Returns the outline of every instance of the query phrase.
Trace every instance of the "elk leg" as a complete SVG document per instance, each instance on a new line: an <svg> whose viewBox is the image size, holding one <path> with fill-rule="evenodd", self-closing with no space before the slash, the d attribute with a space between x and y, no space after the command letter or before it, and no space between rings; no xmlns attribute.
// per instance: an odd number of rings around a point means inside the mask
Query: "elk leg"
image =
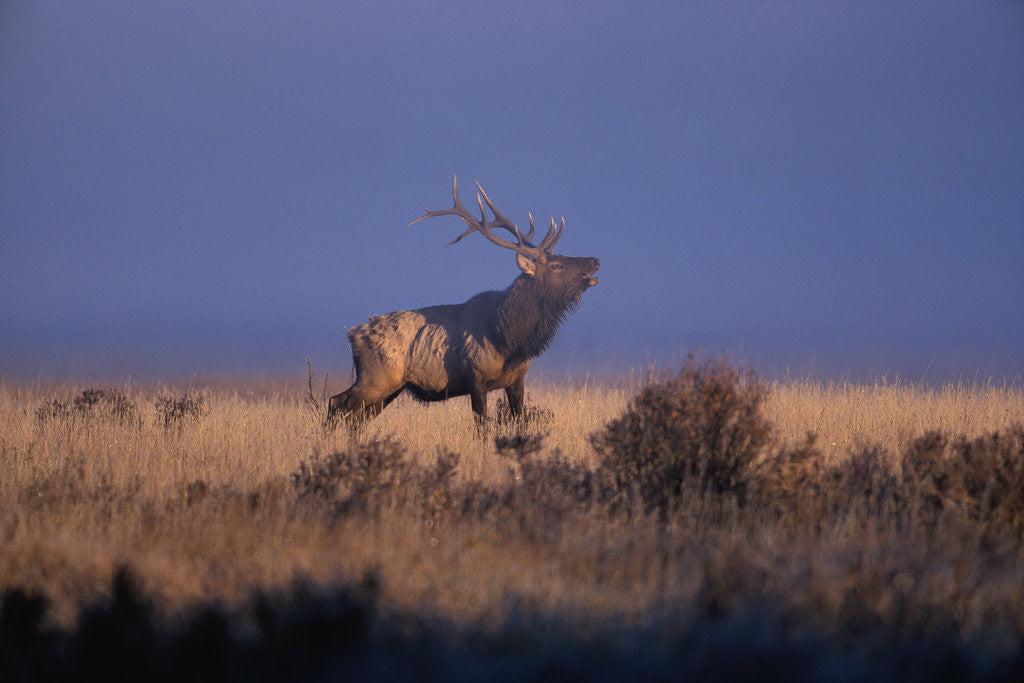
<svg viewBox="0 0 1024 683"><path fill-rule="evenodd" d="M518 419L522 418L525 392L524 379L522 378L505 388L505 391L510 413L513 419Z"/></svg>
<svg viewBox="0 0 1024 683"><path fill-rule="evenodd" d="M487 391L483 386L478 384L470 392L471 405L477 425L482 426L486 424L487 420Z"/></svg>
<svg viewBox="0 0 1024 683"><path fill-rule="evenodd" d="M349 389L331 397L328 403L328 409L325 422L325 426L329 428L334 428L337 424L339 417L346 417L356 408L352 404L351 399L354 387L350 387Z"/></svg>
<svg viewBox="0 0 1024 683"><path fill-rule="evenodd" d="M345 420L349 427L354 429L372 420L404 390L404 386L383 398L374 399L361 390L358 383L343 392L330 398L326 423L327 427L332 428L336 426L339 417Z"/></svg>
<svg viewBox="0 0 1024 683"><path fill-rule="evenodd" d="M364 425L372 420L384 410L389 404L395 400L402 390L402 388L381 400L362 405L360 410L352 414L354 427Z"/></svg>

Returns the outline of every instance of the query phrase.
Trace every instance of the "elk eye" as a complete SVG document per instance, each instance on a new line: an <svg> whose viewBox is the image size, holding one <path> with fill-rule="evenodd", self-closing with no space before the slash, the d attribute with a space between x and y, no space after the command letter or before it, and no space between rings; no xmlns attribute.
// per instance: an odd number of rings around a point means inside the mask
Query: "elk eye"
<svg viewBox="0 0 1024 683"><path fill-rule="evenodd" d="M561 270L565 267L561 264L557 263L552 263L549 267L553 270Z"/></svg>

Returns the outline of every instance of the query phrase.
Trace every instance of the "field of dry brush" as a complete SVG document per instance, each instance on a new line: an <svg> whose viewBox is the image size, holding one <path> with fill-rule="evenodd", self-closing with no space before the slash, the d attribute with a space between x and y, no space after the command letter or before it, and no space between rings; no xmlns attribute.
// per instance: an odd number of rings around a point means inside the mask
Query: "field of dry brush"
<svg viewBox="0 0 1024 683"><path fill-rule="evenodd" d="M305 382L196 382L187 387L0 384L0 680L102 676L179 680L184 676L247 680L297 675L312 680L359 673L377 678L534 679L572 672L589 679L708 677L724 680L781 675L791 679L927 678L1016 679L1024 664L1024 389L992 383L922 387L896 382L867 385L797 381L765 383L724 363L691 361L679 371L642 382L536 382L528 386L527 420L474 428L467 399L423 406L403 397L357 435L323 432L319 415L307 409Z"/></svg>

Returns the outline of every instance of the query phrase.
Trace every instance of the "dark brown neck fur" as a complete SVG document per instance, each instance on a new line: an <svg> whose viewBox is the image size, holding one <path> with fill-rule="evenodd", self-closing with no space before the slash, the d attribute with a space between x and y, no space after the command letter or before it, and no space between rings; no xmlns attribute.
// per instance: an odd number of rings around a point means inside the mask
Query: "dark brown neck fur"
<svg viewBox="0 0 1024 683"><path fill-rule="evenodd" d="M493 341L508 354L506 364L531 359L541 354L551 342L560 324L579 302L579 292L556 291L545 287L535 279L522 274L510 286L496 312L492 327Z"/></svg>

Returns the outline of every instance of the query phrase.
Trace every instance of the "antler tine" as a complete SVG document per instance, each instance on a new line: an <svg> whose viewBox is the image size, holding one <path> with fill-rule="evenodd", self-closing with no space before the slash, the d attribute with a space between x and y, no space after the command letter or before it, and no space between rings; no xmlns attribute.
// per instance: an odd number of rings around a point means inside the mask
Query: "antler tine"
<svg viewBox="0 0 1024 683"><path fill-rule="evenodd" d="M514 222L509 219L499 211L483 189L479 182L476 183L479 192L477 197L481 196L495 217L495 220L486 223L486 227L501 227L513 233L519 242L528 246L533 246L529 242L529 238L523 236ZM481 204L481 210L483 209Z"/></svg>
<svg viewBox="0 0 1024 683"><path fill-rule="evenodd" d="M453 175L453 184L452 189L454 204L453 208L442 210L433 210L425 209L425 214L413 220L409 224L410 226L424 219L434 217L446 215L457 215L472 226L464 214L468 213L465 210L460 201L457 190L457 176ZM468 233L465 233L454 241L453 243L459 240Z"/></svg>
<svg viewBox="0 0 1024 683"><path fill-rule="evenodd" d="M470 224L470 227L450 242L444 246L450 246L458 242L468 235L478 231L475 225ZM464 218L463 220L468 223Z"/></svg>
<svg viewBox="0 0 1024 683"><path fill-rule="evenodd" d="M458 213L459 217L470 226L469 228L453 240L444 246L450 246L458 242L468 235L474 232L483 232L487 237L500 246L509 246L509 248L515 248L511 243L507 243L502 240L494 236L487 233L485 223L486 219L486 215L483 207L483 203L478 192L477 197L481 212L481 219L479 222L474 218ZM431 216L424 216L415 220L417 221ZM440 212L435 215L441 215ZM458 199L456 195L456 203Z"/></svg>
<svg viewBox="0 0 1024 683"><path fill-rule="evenodd" d="M480 190L477 194L477 199L481 214L481 220L475 229L483 234L494 243L526 254L528 249L533 247L525 241L516 226L498 212L477 183ZM519 244L514 244L496 236L491 231L491 227L503 227L511 231L516 237ZM485 201L495 214L496 219L492 221L486 221L486 211L484 207Z"/></svg>
<svg viewBox="0 0 1024 683"><path fill-rule="evenodd" d="M534 222L532 215L532 212L528 212L529 219L530 223L530 229L526 236L527 241L532 241L535 229Z"/></svg>
<svg viewBox="0 0 1024 683"><path fill-rule="evenodd" d="M486 215L478 192L477 198L481 213L481 219L479 222L467 214L469 210L464 210L456 214L470 227L453 240L444 246L450 246L458 242L466 236L474 232L480 231L480 226L486 222ZM461 203L458 197L456 186L455 176L453 174L453 195L456 207L461 207Z"/></svg>
<svg viewBox="0 0 1024 683"><path fill-rule="evenodd" d="M564 215L561 219L560 225L556 227L555 221L552 215L547 234L539 246L539 248L548 253L550 253L554 246L559 240L565 225Z"/></svg>
<svg viewBox="0 0 1024 683"><path fill-rule="evenodd" d="M486 213L483 202L480 191L479 193L478 191L477 196L478 205L481 212L481 224L487 224Z"/></svg>

